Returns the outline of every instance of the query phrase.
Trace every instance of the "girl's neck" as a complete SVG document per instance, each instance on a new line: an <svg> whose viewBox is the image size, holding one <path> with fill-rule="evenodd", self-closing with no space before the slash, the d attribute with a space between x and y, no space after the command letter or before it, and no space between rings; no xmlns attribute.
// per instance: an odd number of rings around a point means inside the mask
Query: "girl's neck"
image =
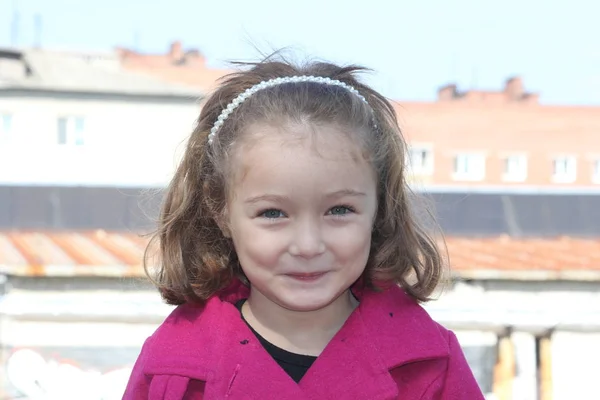
<svg viewBox="0 0 600 400"><path fill-rule="evenodd" d="M261 336L274 345L290 352L307 355L318 356L341 328L354 309L358 306L358 302L349 289L330 304L322 309L318 310L305 312L288 310L271 301L257 291L251 289L250 296L243 306L242 311L244 318Z"/></svg>

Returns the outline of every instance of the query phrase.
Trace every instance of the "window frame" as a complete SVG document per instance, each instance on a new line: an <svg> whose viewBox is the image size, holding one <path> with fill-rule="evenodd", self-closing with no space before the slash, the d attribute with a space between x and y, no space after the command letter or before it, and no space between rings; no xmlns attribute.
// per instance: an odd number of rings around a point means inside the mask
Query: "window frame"
<svg viewBox="0 0 600 400"><path fill-rule="evenodd" d="M520 153L512 153L510 154L506 154L503 158L503 176L502 174L503 181L510 182L523 182L527 180L528 176L528 158L526 154ZM509 171L509 165L510 161L515 159L519 160L520 170L513 172Z"/></svg>
<svg viewBox="0 0 600 400"><path fill-rule="evenodd" d="M431 145L428 145L416 143L408 146L408 152L407 159L410 172L414 175L420 176L427 175L432 175L434 171L434 153ZM413 155L419 152L427 155L419 158L423 161L420 165L415 164L415 158Z"/></svg>
<svg viewBox="0 0 600 400"><path fill-rule="evenodd" d="M452 179L459 181L481 181L485 179L486 173L487 156L484 152L472 151L456 152L453 161L453 166ZM476 164L479 163L479 171L469 171L469 165L473 163L476 159ZM466 170L462 171L459 171L459 164L466 166ZM461 164L461 159L465 160Z"/></svg>
<svg viewBox="0 0 600 400"><path fill-rule="evenodd" d="M56 144L60 146L84 146L86 137L86 120L84 116L78 115L62 115L57 118L57 129Z"/></svg>
<svg viewBox="0 0 600 400"><path fill-rule="evenodd" d="M552 181L556 183L572 183L576 181L577 177L577 157L574 155L564 154L566 155L557 155L553 157L552 164ZM557 164L560 162L564 162L565 169L564 173L557 173Z"/></svg>

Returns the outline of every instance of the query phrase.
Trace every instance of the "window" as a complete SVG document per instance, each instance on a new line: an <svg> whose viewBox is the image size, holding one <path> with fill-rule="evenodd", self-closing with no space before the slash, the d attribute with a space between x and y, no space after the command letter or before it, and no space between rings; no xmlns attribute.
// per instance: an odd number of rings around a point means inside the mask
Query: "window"
<svg viewBox="0 0 600 400"><path fill-rule="evenodd" d="M505 158L504 163L504 170L503 179L506 181L517 181L521 182L526 180L527 176L527 159L525 155L510 155Z"/></svg>
<svg viewBox="0 0 600 400"><path fill-rule="evenodd" d="M416 146L414 147L410 147L409 152L409 167L412 173L418 175L433 174L433 155L431 150L426 147L422 147Z"/></svg>
<svg viewBox="0 0 600 400"><path fill-rule="evenodd" d="M592 178L593 182L598 183L600 183L600 159L596 159L593 163L593 174Z"/></svg>
<svg viewBox="0 0 600 400"><path fill-rule="evenodd" d="M456 155L454 162L454 172L453 177L457 180L482 180L485 176L485 155L476 153L464 153Z"/></svg>
<svg viewBox="0 0 600 400"><path fill-rule="evenodd" d="M576 158L571 156L559 156L554 159L553 177L553 181L559 183L570 183L575 181L576 177Z"/></svg>
<svg viewBox="0 0 600 400"><path fill-rule="evenodd" d="M83 145L85 141L85 122L83 117L60 117L58 120L58 134L57 143L60 145Z"/></svg>
<svg viewBox="0 0 600 400"><path fill-rule="evenodd" d="M0 142L6 142L10 140L11 133L12 129L12 115L7 113L0 113Z"/></svg>

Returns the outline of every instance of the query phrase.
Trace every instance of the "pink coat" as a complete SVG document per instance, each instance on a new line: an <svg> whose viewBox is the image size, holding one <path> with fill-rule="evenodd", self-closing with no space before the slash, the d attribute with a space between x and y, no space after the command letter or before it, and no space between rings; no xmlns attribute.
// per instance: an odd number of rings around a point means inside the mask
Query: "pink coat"
<svg viewBox="0 0 600 400"><path fill-rule="evenodd" d="M187 304L178 307L146 342L135 365L123 400L179 400L202 399L208 400L237 399L319 400L332 399L355 400L413 399L476 400L484 399L454 334L434 322L425 311L399 288L394 287L382 292L367 290L356 294L361 303L297 385L264 349L241 318L239 312L232 302L247 296L247 289L235 284L229 292L209 300L204 306Z"/></svg>

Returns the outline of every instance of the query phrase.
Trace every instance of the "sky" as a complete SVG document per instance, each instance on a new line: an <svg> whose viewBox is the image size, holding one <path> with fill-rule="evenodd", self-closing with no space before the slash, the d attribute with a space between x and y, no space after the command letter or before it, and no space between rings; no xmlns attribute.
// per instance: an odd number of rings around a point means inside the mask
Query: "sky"
<svg viewBox="0 0 600 400"><path fill-rule="evenodd" d="M300 1L258 0L0 0L0 46L28 47L38 43L43 47L53 49L108 51L120 46L153 53L165 53L173 40L181 40L185 48L197 48L206 56L210 66L221 67L231 60L256 61L264 53L287 47L297 59L316 58L347 64L359 64L374 70L364 79L385 95L398 100L423 101L434 100L439 87L448 83L457 83L460 89L501 90L507 77L522 76L527 90L540 94L541 101L547 104L600 105L600 0L304 0Z"/></svg>

